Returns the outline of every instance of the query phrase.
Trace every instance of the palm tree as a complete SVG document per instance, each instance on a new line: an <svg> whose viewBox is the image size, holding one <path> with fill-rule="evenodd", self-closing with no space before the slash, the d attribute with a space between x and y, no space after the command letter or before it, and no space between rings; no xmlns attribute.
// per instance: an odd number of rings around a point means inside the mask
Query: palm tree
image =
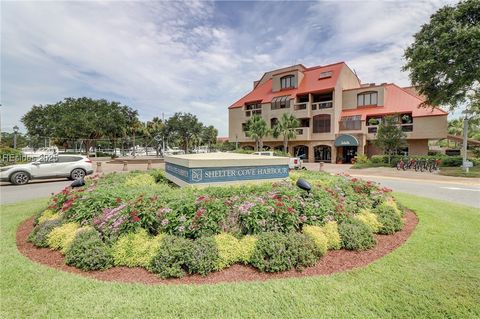
<svg viewBox="0 0 480 319"><path fill-rule="evenodd" d="M448 133L452 135L461 136L463 133L463 120L459 119L455 119L448 122ZM455 140L455 147L458 147L458 144Z"/></svg>
<svg viewBox="0 0 480 319"><path fill-rule="evenodd" d="M152 120L147 122L147 127L148 135L153 137L155 141L156 147L156 156L159 156L159 143L162 141L157 138L157 137L162 136L165 130L165 123L158 117L154 117Z"/></svg>
<svg viewBox="0 0 480 319"><path fill-rule="evenodd" d="M300 123L296 117L289 113L284 113L279 121L275 125L273 128L273 137L277 138L281 135L283 138L283 142L284 152L287 152L288 144L289 140L295 138L297 134L296 130Z"/></svg>
<svg viewBox="0 0 480 319"><path fill-rule="evenodd" d="M263 150L263 138L271 132L267 125L265 121L261 116L257 115L253 115L246 123L246 135L251 138L255 140L256 146L256 151Z"/></svg>

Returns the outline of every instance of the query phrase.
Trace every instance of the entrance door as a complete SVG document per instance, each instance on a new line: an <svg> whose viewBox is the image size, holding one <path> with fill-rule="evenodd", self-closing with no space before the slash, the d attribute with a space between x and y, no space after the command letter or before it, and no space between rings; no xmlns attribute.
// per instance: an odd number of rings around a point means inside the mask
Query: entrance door
<svg viewBox="0 0 480 319"><path fill-rule="evenodd" d="M357 155L357 146L344 146L343 149L343 162L347 164L348 164L352 163L352 159Z"/></svg>

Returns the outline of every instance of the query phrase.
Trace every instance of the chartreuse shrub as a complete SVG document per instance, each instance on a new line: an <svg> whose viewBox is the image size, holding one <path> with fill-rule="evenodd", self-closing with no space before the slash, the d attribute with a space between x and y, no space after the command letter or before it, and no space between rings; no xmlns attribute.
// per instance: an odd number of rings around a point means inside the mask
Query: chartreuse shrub
<svg viewBox="0 0 480 319"><path fill-rule="evenodd" d="M342 245L345 249L352 250L366 250L372 248L376 243L373 233L370 227L362 222L354 219L349 219L339 224L338 229L342 241Z"/></svg>
<svg viewBox="0 0 480 319"><path fill-rule="evenodd" d="M187 251L187 269L190 274L199 274L204 276L211 272L215 270L219 259L219 254L217 248L216 243L213 237L203 237L193 241L191 246L191 250Z"/></svg>
<svg viewBox="0 0 480 319"><path fill-rule="evenodd" d="M111 267L113 263L113 259L111 255L110 248L101 240L100 235L95 229L89 227L78 231L75 237L69 246L65 253L65 261L67 265L71 265L83 270L94 270L105 269Z"/></svg>
<svg viewBox="0 0 480 319"><path fill-rule="evenodd" d="M400 214L399 215L399 210L392 207L388 205L381 205L374 209L372 213L376 214L378 220L381 224L379 231L380 234L392 234L402 229L403 227L403 221Z"/></svg>
<svg viewBox="0 0 480 319"><path fill-rule="evenodd" d="M322 226L322 231L326 237L327 241L327 245L328 249L334 249L332 250L340 249L342 245L341 239L338 230L338 226L336 222L335 221L331 221L326 223L326 224Z"/></svg>
<svg viewBox="0 0 480 319"><path fill-rule="evenodd" d="M40 224L48 220L56 219L60 219L61 218L59 214L52 210L48 209L47 209L40 215L36 221L36 224Z"/></svg>
<svg viewBox="0 0 480 319"><path fill-rule="evenodd" d="M193 244L192 241L184 238L170 235L166 235L162 240L159 248L156 254L152 259L148 268L153 272L157 274L162 278L178 278L183 277L188 269L189 257L191 253Z"/></svg>
<svg viewBox="0 0 480 319"><path fill-rule="evenodd" d="M394 199L390 197L381 205L383 205L387 206L392 207L399 216L403 216L403 209L400 209L397 204L394 200Z"/></svg>
<svg viewBox="0 0 480 319"><path fill-rule="evenodd" d="M165 235L161 234L154 237L150 236L144 229L140 229L136 232L134 232L123 235L116 241L112 248L112 254L115 266L138 267L136 266L144 267L148 267L151 261L157 252L160 246L162 240Z"/></svg>
<svg viewBox="0 0 480 319"><path fill-rule="evenodd" d="M155 184L156 182L154 176L153 176L149 174L139 174L137 175L132 175L127 178L125 182L125 186L130 187L136 187L151 186Z"/></svg>
<svg viewBox="0 0 480 319"><path fill-rule="evenodd" d="M66 223L60 226L55 228L48 234L47 239L48 246L52 249L57 250L61 250L64 254L75 237L77 231L80 227L79 223L71 222L70 223Z"/></svg>
<svg viewBox="0 0 480 319"><path fill-rule="evenodd" d="M373 213L366 209L362 209L359 214L357 214L354 218L362 222L371 228L372 232L377 234L382 226L382 225L378 220L377 215Z"/></svg>
<svg viewBox="0 0 480 319"><path fill-rule="evenodd" d="M230 234L226 233L222 233L214 236L215 243L218 251L218 258L216 266L218 270L228 267L233 264L239 261L241 257L240 242L236 237Z"/></svg>
<svg viewBox="0 0 480 319"><path fill-rule="evenodd" d="M312 240L303 234L294 232L287 233L273 232L267 232L259 235L259 238L250 261L253 266L263 272L272 272L285 271L294 268L299 270L303 267L313 266L317 260L317 250Z"/></svg>
<svg viewBox="0 0 480 319"><path fill-rule="evenodd" d="M321 227L317 226L308 226L308 225L303 227L303 233L311 239L315 245L316 249L317 249L317 253L319 256L323 256L326 252L328 247L328 242L327 238L323 232Z"/></svg>
<svg viewBox="0 0 480 319"><path fill-rule="evenodd" d="M242 237L239 242L239 253L238 260L246 264L250 263L258 238L255 236L251 235L247 235L243 237Z"/></svg>
<svg viewBox="0 0 480 319"><path fill-rule="evenodd" d="M63 222L59 219L47 219L39 224L34 228L32 232L29 236L28 240L38 247L48 247L49 245L48 240L48 236L52 230L56 227L60 226Z"/></svg>

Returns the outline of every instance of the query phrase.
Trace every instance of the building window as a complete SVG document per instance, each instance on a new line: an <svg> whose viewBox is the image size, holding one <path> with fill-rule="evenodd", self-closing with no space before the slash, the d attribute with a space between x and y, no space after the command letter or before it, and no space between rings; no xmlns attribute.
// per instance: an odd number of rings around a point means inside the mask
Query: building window
<svg viewBox="0 0 480 319"><path fill-rule="evenodd" d="M278 123L278 119L276 118L272 118L270 121L270 127L273 128L274 128L274 126Z"/></svg>
<svg viewBox="0 0 480 319"><path fill-rule="evenodd" d="M259 103L249 103L251 104L246 104L245 107L246 112L245 113L246 117L249 117L255 115L261 115L261 104Z"/></svg>
<svg viewBox="0 0 480 319"><path fill-rule="evenodd" d="M357 130L361 130L361 118L360 114L355 116L348 116L342 117L339 123L340 125L339 129L340 131Z"/></svg>
<svg viewBox="0 0 480 319"><path fill-rule="evenodd" d="M357 106L364 106L373 105L377 105L378 101L378 93L376 92L365 92L357 95Z"/></svg>
<svg viewBox="0 0 480 319"><path fill-rule="evenodd" d="M313 117L313 133L329 133L331 130L331 116L327 114L321 114Z"/></svg>
<svg viewBox="0 0 480 319"><path fill-rule="evenodd" d="M280 78L281 85L281 89L295 88L295 78L293 75L289 75L287 76L283 76L285 77Z"/></svg>
<svg viewBox="0 0 480 319"><path fill-rule="evenodd" d="M242 123L242 130L244 133L247 129L247 124L246 123Z"/></svg>
<svg viewBox="0 0 480 319"><path fill-rule="evenodd" d="M290 101L289 96L280 96L272 99L271 104L271 109L274 110L278 109L289 108L290 106Z"/></svg>

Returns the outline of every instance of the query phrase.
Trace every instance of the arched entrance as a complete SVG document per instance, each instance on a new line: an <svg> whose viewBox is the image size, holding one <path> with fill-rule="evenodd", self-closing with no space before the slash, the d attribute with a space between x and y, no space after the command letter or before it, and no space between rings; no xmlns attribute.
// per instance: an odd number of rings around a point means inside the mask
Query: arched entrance
<svg viewBox="0 0 480 319"><path fill-rule="evenodd" d="M270 151L271 149L271 147L267 145L264 145L263 148L264 151Z"/></svg>
<svg viewBox="0 0 480 319"><path fill-rule="evenodd" d="M301 157L304 161L308 161L309 150L307 145L298 145L293 147L293 156L296 157Z"/></svg>
<svg viewBox="0 0 480 319"><path fill-rule="evenodd" d="M331 147L327 145L318 145L314 147L314 158L315 162L331 162Z"/></svg>
<svg viewBox="0 0 480 319"><path fill-rule="evenodd" d="M283 145L277 145L279 146L275 146L274 149L275 151L279 151L283 152L284 148Z"/></svg>

